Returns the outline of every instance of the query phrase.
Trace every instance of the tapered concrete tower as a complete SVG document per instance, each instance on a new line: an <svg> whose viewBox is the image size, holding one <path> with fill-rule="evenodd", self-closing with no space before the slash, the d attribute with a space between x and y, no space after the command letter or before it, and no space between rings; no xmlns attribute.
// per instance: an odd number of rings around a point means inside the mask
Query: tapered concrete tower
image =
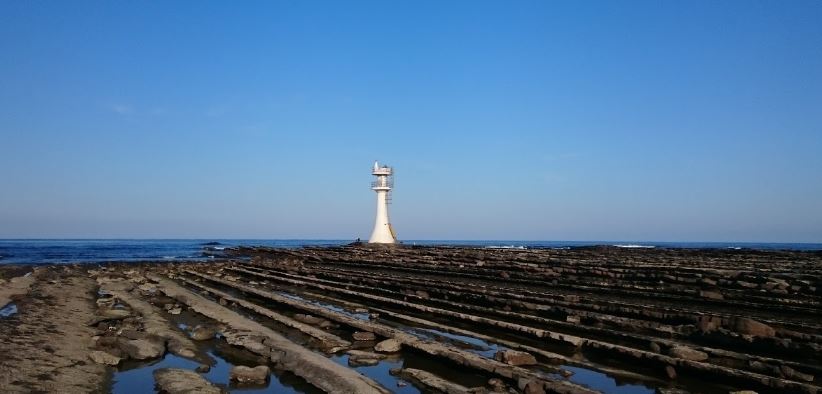
<svg viewBox="0 0 822 394"><path fill-rule="evenodd" d="M372 182L372 188L377 194L377 210L375 224L369 243L373 243L392 244L396 242L396 235L390 223L388 213L388 204L390 200L390 193L393 187L393 170L390 166L381 165L375 161L372 173L376 177L376 181Z"/></svg>

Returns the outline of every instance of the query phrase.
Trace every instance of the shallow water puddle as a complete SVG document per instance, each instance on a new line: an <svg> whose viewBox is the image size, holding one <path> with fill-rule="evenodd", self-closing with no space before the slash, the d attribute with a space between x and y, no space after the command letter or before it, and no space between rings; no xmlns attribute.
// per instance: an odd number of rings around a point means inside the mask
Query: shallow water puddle
<svg viewBox="0 0 822 394"><path fill-rule="evenodd" d="M430 337L441 342L445 342L453 344L458 347L484 357L493 358L497 351L507 349L496 344L492 343L473 337L464 335L456 334L434 329L418 329L414 331L421 331L428 332Z"/></svg>
<svg viewBox="0 0 822 394"><path fill-rule="evenodd" d="M589 388L601 391L606 394L652 394L656 392L655 389L639 384L621 384L614 378L606 374L588 369L572 366L564 365L561 367L574 373L568 380L575 383L587 386Z"/></svg>
<svg viewBox="0 0 822 394"><path fill-rule="evenodd" d="M348 316L353 317L359 320L370 320L369 313L357 313L336 305L325 302L308 299L300 296L285 292L280 291L275 293L276 294L295 300L304 302L347 315Z"/></svg>
<svg viewBox="0 0 822 394"><path fill-rule="evenodd" d="M454 334L447 332L435 329L425 329L425 331L428 331L437 335L447 337L465 343L473 345L480 348L494 348L498 346L489 342L474 337L463 335L458 334Z"/></svg>
<svg viewBox="0 0 822 394"><path fill-rule="evenodd" d="M451 333L431 328L416 327L391 319L389 315L385 317L380 317L380 322L402 330L421 339L432 340L451 344L457 347L471 352L484 357L493 358L496 352L508 348L470 336ZM330 303L314 300L283 291L276 291L277 294L296 300L305 302L344 314L362 320L371 320L370 313L357 313L336 305Z"/></svg>
<svg viewBox="0 0 822 394"><path fill-rule="evenodd" d="M385 318L380 318L380 322L403 331L416 337L425 340L430 340L452 345L453 346L487 358L493 358L496 351L507 349L494 343L491 343L475 337L457 334L452 333L432 328L422 327L417 327L392 319L388 316Z"/></svg>
<svg viewBox="0 0 822 394"><path fill-rule="evenodd" d="M390 374L389 370L393 368L409 367L427 370L448 379L464 384L468 387L477 386L484 386L488 378L480 375L461 373L448 366L440 366L438 362L433 362L429 359L422 360L396 359L381 360L376 366L350 366L348 363L349 355L343 354L330 357L337 363L356 370L366 376L378 382L393 392L404 393L420 393L419 389L403 379ZM391 319L380 318L381 323L394 327L422 339L447 343L459 348L487 358L493 358L496 352L508 348L471 336L456 334L428 327L416 327ZM359 313L332 303L317 300L280 290L273 293L295 300L318 306L362 320L372 320L368 312ZM186 326L181 323L180 328L185 330ZM549 376L550 372L539 370L545 374Z"/></svg>
<svg viewBox="0 0 822 394"><path fill-rule="evenodd" d="M153 372L158 369L165 368L178 368L194 370L200 363L168 353L163 359L147 365L145 364L133 368L114 372L112 394L122 394L155 393ZM215 360L216 364L212 365L209 372L202 374L207 380L229 390L233 393L238 392L251 394L262 393L303 393L304 391L296 389L290 385L281 381L277 375L271 374L268 384L264 386L244 387L234 387L230 385L229 377L230 369L234 365L214 352L208 352L209 356Z"/></svg>
<svg viewBox="0 0 822 394"><path fill-rule="evenodd" d="M419 394L420 390L412 385L411 383L389 373L390 369L403 367L404 362L402 358L381 360L377 365L371 366L366 366L350 367L348 364L349 355L345 354L333 356L330 358L339 364L356 370L366 376L377 382L389 390L395 393L406 394Z"/></svg>
<svg viewBox="0 0 822 394"><path fill-rule="evenodd" d="M493 358L496 351L508 349L506 347L474 337L452 333L431 328L416 328L394 321L382 321L422 339L432 339L442 342L446 342L484 357ZM584 368L564 365L560 367L574 373L568 380L608 394L654 394L656 389L640 384L619 383L616 378L600 372ZM559 375L536 367L543 374L559 379L565 379Z"/></svg>
<svg viewBox="0 0 822 394"><path fill-rule="evenodd" d="M456 334L432 328L415 327L389 319L380 318L381 322L402 330L419 338L447 343L481 356L492 359L497 351L508 349L506 347L471 336ZM609 375L596 371L578 367L565 366L561 367L575 373L568 380L608 394L654 394L656 389L640 384L631 384L621 383ZM404 393L408 392L419 393L418 389L409 384L404 387L398 387L396 382L405 380L391 375L387 372L392 368L397 368L403 366L403 360L381 360L377 366L369 366L351 367L357 370L395 392ZM370 320L369 313L355 313L336 305L299 296L288 292L278 291L280 295L293 299L313 304L363 320ZM333 361L348 366L348 355L332 356ZM543 374L554 376L552 372L540 370ZM563 379L558 374L556 378Z"/></svg>
<svg viewBox="0 0 822 394"><path fill-rule="evenodd" d="M147 364L133 368L114 372L113 380L112 393L117 394L144 393L155 393L154 384L153 372L158 369L165 368L173 368L194 369L200 364L168 353L163 359Z"/></svg>
<svg viewBox="0 0 822 394"><path fill-rule="evenodd" d="M1 308L0 309L0 318L4 318L9 317L17 313L18 309L15 303L12 302L7 304Z"/></svg>
<svg viewBox="0 0 822 394"><path fill-rule="evenodd" d="M221 339L222 335L218 332L216 339L194 342L200 351L212 359L209 372L200 374L207 380L233 393L318 393L317 389L293 374L274 371L269 375L269 381L266 385L243 386L234 385L229 379L231 367L238 365L255 366L265 362L258 356L244 350L230 345ZM202 363L174 355L168 352L162 359L148 362L125 361L113 377L112 394L155 393L153 371L163 368L180 368L194 371ZM213 325L212 321L188 310L184 310L180 315L167 315L171 324L175 326L188 336L188 328L200 325Z"/></svg>

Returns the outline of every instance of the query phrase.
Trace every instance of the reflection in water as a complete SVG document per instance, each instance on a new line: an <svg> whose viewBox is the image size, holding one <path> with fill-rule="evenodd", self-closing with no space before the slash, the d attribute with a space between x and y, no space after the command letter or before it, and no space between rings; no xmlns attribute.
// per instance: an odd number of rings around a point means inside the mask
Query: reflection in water
<svg viewBox="0 0 822 394"><path fill-rule="evenodd" d="M474 337L456 334L434 329L423 329L415 331L424 331L430 333L431 338L442 342L446 342L484 357L493 358L496 352L506 349L495 344Z"/></svg>
<svg viewBox="0 0 822 394"><path fill-rule="evenodd" d="M389 372L390 369L403 367L403 360L399 358L395 359L381 360L378 365L370 366L351 367L395 393L406 394L419 394L421 391L409 383L396 376L392 376ZM348 367L348 355L332 356L332 360L344 366ZM398 382L404 382L406 386L398 386Z"/></svg>
<svg viewBox="0 0 822 394"><path fill-rule="evenodd" d="M15 303L9 303L1 308L0 309L0 317L9 317L17 313L18 311L17 307Z"/></svg>
<svg viewBox="0 0 822 394"><path fill-rule="evenodd" d="M350 311L340 306L325 302L308 299L294 294L282 291L277 292L277 294L297 301L301 301L333 311L347 315L347 316L355 318L359 320L370 320L369 313L359 313Z"/></svg>
<svg viewBox="0 0 822 394"><path fill-rule="evenodd" d="M168 353L162 360L121 371L115 373L112 394L123 394L155 393L153 371L163 368L178 368L194 370L199 363ZM207 380L229 390L232 393L254 394L261 393L301 393L315 390L305 390L305 387L296 388L282 381L273 373L267 386L241 387L231 387L229 380L229 372L233 364L221 357L217 351L207 353L215 362L208 373L202 374ZM571 381L608 394L653 394L654 390L645 386L636 384L620 385L612 378L605 374L579 367L563 366L563 368L574 372ZM353 367L357 371L376 381L393 392L403 394L419 394L420 390L402 379L389 373L390 369L406 367L419 368L421 365L407 365L402 358L382 360L378 365ZM348 355L331 356L331 360L348 367ZM482 377L476 376L470 382L464 381L459 383L479 386L483 385ZM446 373L443 377L456 381L464 380L466 376L450 376L454 371L450 374ZM424 360L425 364L431 364L430 360Z"/></svg>
<svg viewBox="0 0 822 394"><path fill-rule="evenodd" d="M193 370L199 365L199 363L168 353L163 359L147 365L143 364L136 368L115 372L112 393L119 394L155 393L153 373L156 369L167 368L179 368ZM233 393L255 394L260 393L300 393L304 390L297 390L289 385L283 384L277 375L271 374L269 383L265 386L243 387L230 387L229 382L229 374L232 364L214 352L207 353L216 363L211 368L209 372L203 375L207 380L228 389Z"/></svg>
<svg viewBox="0 0 822 394"><path fill-rule="evenodd" d="M389 372L392 368L413 368L422 369L466 387L485 387L489 376L475 371L456 367L449 362L412 351L403 351L400 355L384 360L373 366L350 367L382 385L391 391L402 394L420 394L420 389ZM205 379L234 393L314 393L320 391L292 374L273 373L269 383L263 387L231 387L229 380L230 368L235 365L256 366L259 362L256 356L226 344L219 339L198 342L197 346L214 360L209 371L203 375ZM180 368L193 370L200 364L168 353L163 359L148 363L127 362L114 376L112 392L116 394L155 393L153 371L162 368ZM414 327L396 321L384 320L382 322L424 339L443 342L492 359L496 351L505 348L494 343L475 338L426 327ZM608 394L652 394L654 390L640 384L620 384L615 379L597 371L571 366L562 367L574 373L568 380ZM184 332L196 324L209 324L207 320L186 311L182 315L171 316L174 325ZM293 294L283 292L279 294L298 299L365 320L369 319L368 313L355 313L330 303L309 300ZM348 367L348 354L330 356L334 362ZM3 311L13 309L10 314L16 313L16 306L10 304L0 311L0 317Z"/></svg>
<svg viewBox="0 0 822 394"><path fill-rule="evenodd" d="M175 368L192 369L196 368L199 364L193 361L188 360L168 353L163 359L143 366L127 370L115 372L112 393L117 394L148 393L154 393L154 381L153 374L154 370L164 368Z"/></svg>
<svg viewBox="0 0 822 394"><path fill-rule="evenodd" d="M607 394L651 394L656 393L654 389L642 385L634 384L628 384L622 385L617 383L615 379L603 373L583 368L565 365L561 367L575 373L568 379L575 383L580 384Z"/></svg>

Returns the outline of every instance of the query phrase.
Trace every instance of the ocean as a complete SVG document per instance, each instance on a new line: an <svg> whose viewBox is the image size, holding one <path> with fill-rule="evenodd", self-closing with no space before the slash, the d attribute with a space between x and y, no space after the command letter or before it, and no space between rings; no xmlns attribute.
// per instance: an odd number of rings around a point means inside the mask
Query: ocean
<svg viewBox="0 0 822 394"><path fill-rule="evenodd" d="M223 248L235 246L261 246L291 248L307 246L331 246L348 244L352 240L274 240L240 239L157 240L97 239L0 239L0 264L41 264L87 262L157 260L206 260L211 258L203 254L205 246L219 250ZM402 242L407 245L439 245L502 248L565 248L585 246L606 245L634 248L704 248L727 249L805 250L822 250L822 243L739 243L717 242L652 242L620 241L512 241L490 240L477 241L451 240L408 240Z"/></svg>

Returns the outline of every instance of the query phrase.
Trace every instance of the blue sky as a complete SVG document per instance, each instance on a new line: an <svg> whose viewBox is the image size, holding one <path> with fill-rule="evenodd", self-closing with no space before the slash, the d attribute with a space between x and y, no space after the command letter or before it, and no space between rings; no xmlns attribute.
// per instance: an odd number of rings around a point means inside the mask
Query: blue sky
<svg viewBox="0 0 822 394"><path fill-rule="evenodd" d="M822 1L613 1L247 2L0 2L0 237L367 238L373 224L374 202L369 169L375 158L397 167L392 220L401 239L650 240L822 242L822 56Z"/></svg>

